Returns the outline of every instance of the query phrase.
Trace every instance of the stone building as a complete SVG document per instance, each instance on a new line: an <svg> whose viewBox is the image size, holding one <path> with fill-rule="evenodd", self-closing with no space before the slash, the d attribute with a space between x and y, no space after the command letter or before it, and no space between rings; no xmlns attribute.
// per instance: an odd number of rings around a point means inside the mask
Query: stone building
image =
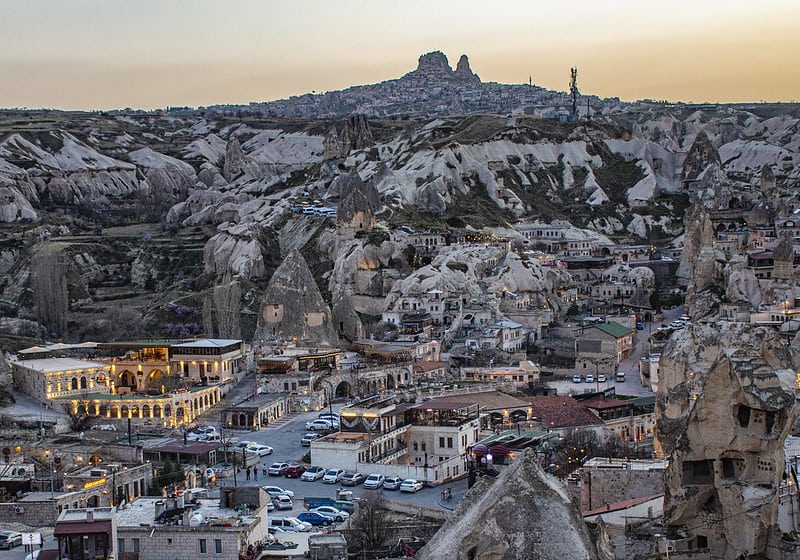
<svg viewBox="0 0 800 560"><path fill-rule="evenodd" d="M259 486L221 488L219 500L197 499L186 503L182 497L148 497L138 499L128 507L117 512L117 558L157 560L195 560L202 558L234 559L245 553L250 545L268 537L267 516L267 503L270 497Z"/></svg>
<svg viewBox="0 0 800 560"><path fill-rule="evenodd" d="M117 536L115 518L115 509L110 507L98 508L72 509L63 511L55 524L54 535L58 540L58 557L73 560L110 560L122 558L116 552Z"/></svg>

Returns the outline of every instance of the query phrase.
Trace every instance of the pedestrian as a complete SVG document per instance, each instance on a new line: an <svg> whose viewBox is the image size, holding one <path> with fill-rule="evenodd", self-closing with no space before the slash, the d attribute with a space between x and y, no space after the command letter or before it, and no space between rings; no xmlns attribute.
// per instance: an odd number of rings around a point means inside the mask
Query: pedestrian
<svg viewBox="0 0 800 560"><path fill-rule="evenodd" d="M255 467L254 465L253 472L254 480L257 481L258 479L258 465L256 465Z"/></svg>
<svg viewBox="0 0 800 560"><path fill-rule="evenodd" d="M250 466L247 466L246 471L246 480L250 480L251 473L251 469Z"/></svg>

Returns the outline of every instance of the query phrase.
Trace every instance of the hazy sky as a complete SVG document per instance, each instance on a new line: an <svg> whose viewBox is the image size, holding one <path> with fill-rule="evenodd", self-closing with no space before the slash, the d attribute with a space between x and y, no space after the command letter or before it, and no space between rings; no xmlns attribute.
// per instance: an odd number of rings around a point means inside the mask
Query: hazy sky
<svg viewBox="0 0 800 560"><path fill-rule="evenodd" d="M50 107L70 109L147 108L272 100L313 91L320 92L395 78L415 68L419 54L441 49L454 66L461 54L468 53L472 68L483 80L510 83L534 82L550 89L567 90L570 65L579 67L579 85L583 92L632 100L644 98L696 101L800 101L800 1L796 0L546 0L496 1L480 0L0 0L0 107Z"/></svg>

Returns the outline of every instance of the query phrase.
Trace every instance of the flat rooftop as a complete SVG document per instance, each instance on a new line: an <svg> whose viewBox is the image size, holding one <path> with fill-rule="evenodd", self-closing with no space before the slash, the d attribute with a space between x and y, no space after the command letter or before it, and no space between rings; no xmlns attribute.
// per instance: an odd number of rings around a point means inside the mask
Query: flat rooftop
<svg viewBox="0 0 800 560"><path fill-rule="evenodd" d="M13 361L12 363L28 369L39 371L43 373L53 373L65 371L74 371L99 368L106 368L110 366L100 362L82 360L71 358L41 358L39 359L23 360Z"/></svg>

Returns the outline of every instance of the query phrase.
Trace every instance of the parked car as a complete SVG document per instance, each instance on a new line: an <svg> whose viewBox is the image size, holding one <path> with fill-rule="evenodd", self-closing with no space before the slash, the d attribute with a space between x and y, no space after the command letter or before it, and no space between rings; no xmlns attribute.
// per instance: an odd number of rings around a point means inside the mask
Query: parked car
<svg viewBox="0 0 800 560"><path fill-rule="evenodd" d="M573 375L572 378L573 383L581 383L582 379L581 375L575 374L577 375Z"/></svg>
<svg viewBox="0 0 800 560"><path fill-rule="evenodd" d="M294 504L293 503L292 498L285 494L281 494L273 497L272 502L277 510L289 510L293 509Z"/></svg>
<svg viewBox="0 0 800 560"><path fill-rule="evenodd" d="M401 482L399 490L402 492L410 492L415 493L423 488L424 484L422 481L415 479L406 479Z"/></svg>
<svg viewBox="0 0 800 560"><path fill-rule="evenodd" d="M283 476L286 470L291 466L287 463L277 462L272 464L268 467L268 471L267 471L270 476Z"/></svg>
<svg viewBox="0 0 800 560"><path fill-rule="evenodd" d="M364 481L364 475L358 472L347 472L342 476L341 481L342 486L356 486Z"/></svg>
<svg viewBox="0 0 800 560"><path fill-rule="evenodd" d="M304 466L297 464L291 464L284 472L284 476L287 478L300 478L306 469Z"/></svg>
<svg viewBox="0 0 800 560"><path fill-rule="evenodd" d="M365 480L363 486L366 489L378 489L382 487L385 480L385 475L374 473L376 474L370 474Z"/></svg>
<svg viewBox="0 0 800 560"><path fill-rule="evenodd" d="M321 437L321 434L312 432L304 434L300 441L300 444L307 447L311 445L311 442Z"/></svg>
<svg viewBox="0 0 800 560"><path fill-rule="evenodd" d="M235 450L239 450L246 449L249 447L260 445L256 443L258 442L247 440L241 440L237 442L231 447Z"/></svg>
<svg viewBox="0 0 800 560"><path fill-rule="evenodd" d="M202 426L198 426L193 429L185 435L188 441L197 441L202 437L208 435L219 435L216 427L208 425L204 425Z"/></svg>
<svg viewBox="0 0 800 560"><path fill-rule="evenodd" d="M248 446L245 451L256 454L260 457L264 457L273 453L273 448L269 446L258 444Z"/></svg>
<svg viewBox="0 0 800 560"><path fill-rule="evenodd" d="M312 511L307 511L299 514L297 517L300 521L308 523L315 526L326 526L331 525L335 520L331 517L318 512Z"/></svg>
<svg viewBox="0 0 800 560"><path fill-rule="evenodd" d="M389 477L384 480L383 484L383 488L387 490L397 490L401 487L402 479L398 477Z"/></svg>
<svg viewBox="0 0 800 560"><path fill-rule="evenodd" d="M276 486L268 486L268 485L261 488L266 492L272 497L282 495L286 495L293 499L294 496L294 491L286 490L280 487Z"/></svg>
<svg viewBox="0 0 800 560"><path fill-rule="evenodd" d="M340 510L332 506L322 506L315 508L311 509L310 511L317 512L322 514L333 518L337 522L341 522L345 521L349 518L350 514L346 511Z"/></svg>
<svg viewBox="0 0 800 560"><path fill-rule="evenodd" d="M592 374L587 374L585 378L585 382L588 383L593 383L594 381L594 375Z"/></svg>
<svg viewBox="0 0 800 560"><path fill-rule="evenodd" d="M0 549L11 549L17 546L22 544L22 534L18 532L12 531L2 531L0 534Z"/></svg>
<svg viewBox="0 0 800 560"><path fill-rule="evenodd" d="M311 530L312 526L311 524L301 521L294 517L269 517L269 527L277 527L290 532L306 532Z"/></svg>
<svg viewBox="0 0 800 560"><path fill-rule="evenodd" d="M599 374L597 378L597 381L600 383L605 383L606 381L606 376L603 374Z"/></svg>
<svg viewBox="0 0 800 560"><path fill-rule="evenodd" d="M305 430L320 431L324 431L333 429L333 424L329 420L319 419L308 421L305 425Z"/></svg>
<svg viewBox="0 0 800 560"><path fill-rule="evenodd" d="M624 382L625 380L625 373L623 372L617 372L615 377L617 382Z"/></svg>
<svg viewBox="0 0 800 560"><path fill-rule="evenodd" d="M334 484L338 483L342 478L345 473L344 469L329 469L325 474L322 480L323 483Z"/></svg>
<svg viewBox="0 0 800 560"><path fill-rule="evenodd" d="M320 479L324 477L327 471L322 467L318 466L312 466L307 468L300 478L303 481L315 481Z"/></svg>

